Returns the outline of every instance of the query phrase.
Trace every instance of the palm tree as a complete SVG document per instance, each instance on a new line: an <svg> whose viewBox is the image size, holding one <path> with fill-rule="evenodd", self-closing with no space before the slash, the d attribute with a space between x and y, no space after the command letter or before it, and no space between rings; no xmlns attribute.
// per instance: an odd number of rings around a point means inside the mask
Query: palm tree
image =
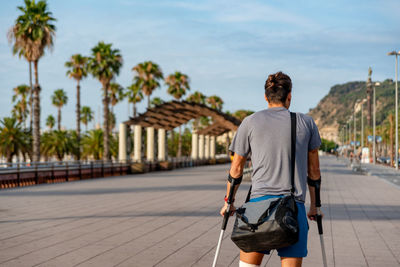
<svg viewBox="0 0 400 267"><path fill-rule="evenodd" d="M83 56L79 54L74 54L73 56L72 54L70 61L66 61L65 65L68 69L67 73L66 73L69 78L73 78L77 81L77 85L76 98L77 99L76 106L76 123L77 141L78 149L80 146L80 132L81 134L80 123L81 117L80 113L81 109L80 104L80 82L83 78L87 77L87 66L88 58ZM78 152L78 154L78 161L80 157Z"/></svg>
<svg viewBox="0 0 400 267"><path fill-rule="evenodd" d="M104 96L103 101L103 105L104 113L103 111L104 124L103 126L105 134L103 135L104 141L104 159L108 160L110 155L109 150L109 99L108 94L110 83L114 76L119 74L119 72L122 66L122 57L118 49L112 49L112 44L106 44L103 42L99 42L92 50L92 55L89 59L88 69L91 74L101 82Z"/></svg>
<svg viewBox="0 0 400 267"><path fill-rule="evenodd" d="M242 121L244 118L254 113L254 111L248 110L238 110L233 113L233 116Z"/></svg>
<svg viewBox="0 0 400 267"><path fill-rule="evenodd" d="M154 90L160 86L159 80L163 79L163 74L159 65L151 61L147 61L140 63L131 69L135 72L134 79L140 86L141 90L148 98L148 108L150 108L150 96Z"/></svg>
<svg viewBox="0 0 400 267"><path fill-rule="evenodd" d="M55 124L55 120L54 116L50 115L49 115L46 120L46 126L49 127L50 130L52 130Z"/></svg>
<svg viewBox="0 0 400 267"><path fill-rule="evenodd" d="M64 90L62 89L57 89L59 90L55 90L53 95L51 96L52 104L58 108L58 129L60 132L61 128L61 108L68 103L68 98Z"/></svg>
<svg viewBox="0 0 400 267"><path fill-rule="evenodd" d="M128 87L127 86L126 96L128 97L128 101L129 103L133 103L133 117L136 117L137 112L136 107L136 103L140 102L143 98L143 94L142 93L141 88L138 82L134 83Z"/></svg>
<svg viewBox="0 0 400 267"><path fill-rule="evenodd" d="M116 117L114 113L113 112L109 112L109 118L110 134L112 133L112 129L114 129L116 124Z"/></svg>
<svg viewBox="0 0 400 267"><path fill-rule="evenodd" d="M200 92L199 91L195 91L193 94L189 95L186 99L186 101L199 104L205 104L206 98L206 96Z"/></svg>
<svg viewBox="0 0 400 267"><path fill-rule="evenodd" d="M62 161L65 155L69 153L70 151L71 144L70 137L68 132L63 130L54 130L56 131L48 132L43 134L43 141L41 145L41 149L43 154L47 157L52 156L56 156L59 161Z"/></svg>
<svg viewBox="0 0 400 267"><path fill-rule="evenodd" d="M177 71L173 74L170 74L170 75L166 77L165 82L168 87L167 92L171 95L177 100L180 100L182 96L186 94L186 92L190 90L189 81L189 79L187 75ZM181 131L181 126L180 124L179 129L178 150L177 157L181 157L182 148Z"/></svg>
<svg viewBox="0 0 400 267"><path fill-rule="evenodd" d="M94 160L100 160L102 157L104 148L103 143L104 138L103 137L103 131L100 129L95 129L86 133L84 137L82 139L82 146L83 150L82 153L84 157L92 156Z"/></svg>
<svg viewBox="0 0 400 267"><path fill-rule="evenodd" d="M14 45L13 48L13 55L18 54L19 58L23 57L22 56L28 61L29 69L29 80L30 84L28 94L29 92L29 98L28 102L29 106L29 110L25 111L27 112L25 113L30 115L30 121L29 126L32 130L33 118L33 94L32 75L32 62L27 56L24 52L22 48L19 48ZM9 38L10 44L12 41L12 29L14 28L11 28L9 32ZM25 129L26 127L26 120L25 122Z"/></svg>
<svg viewBox="0 0 400 267"><path fill-rule="evenodd" d="M26 117L28 116L27 103L20 100L14 105L12 111L11 110L12 117L16 118L18 121L18 122L22 124L24 122L26 123ZM26 129L26 125L25 124L25 127Z"/></svg>
<svg viewBox="0 0 400 267"><path fill-rule="evenodd" d="M186 101L193 103L202 104L204 105L206 100L206 96L200 92L199 91L195 91L193 94L189 95L186 99ZM202 118L198 118L194 119L193 124L193 129L196 130L199 128L201 122L205 120L206 117L200 117Z"/></svg>
<svg viewBox="0 0 400 267"><path fill-rule="evenodd" d="M217 110L220 111L222 110L222 107L224 103L222 99L218 96L214 95L209 97L206 99L207 102L211 107L212 108Z"/></svg>
<svg viewBox="0 0 400 267"><path fill-rule="evenodd" d="M17 118L20 123L25 123L25 129L26 127L26 118L28 114L28 109L27 105L28 105L27 101L27 97L30 92L30 90L29 86L25 85L19 85L12 90L14 90L14 94L12 98L12 102L17 102L14 106L12 113Z"/></svg>
<svg viewBox="0 0 400 267"><path fill-rule="evenodd" d="M113 114L114 110L114 106L121 101L122 101L125 96L124 93L124 88L120 85L117 83L110 83L109 90L110 95L111 111Z"/></svg>
<svg viewBox="0 0 400 267"><path fill-rule="evenodd" d="M18 10L22 12L15 21L15 25L10 30L8 36L10 41L13 45L14 49L13 50L23 54L25 58L27 58L29 62L33 62L34 66L35 84L33 90L33 109L34 113L33 134L33 157L34 161L40 161L40 87L38 77L38 64L39 60L44 54L45 48L53 48L53 40L55 36L56 27L51 23L56 20L48 10L46 1L24 0L25 6L19 6Z"/></svg>
<svg viewBox="0 0 400 267"><path fill-rule="evenodd" d="M171 95L177 100L180 100L182 96L186 94L186 92L190 90L189 81L189 79L187 75L177 71L173 74L170 74L170 75L166 77L165 82L168 87L167 92Z"/></svg>
<svg viewBox="0 0 400 267"><path fill-rule="evenodd" d="M69 145L68 148L68 153L73 156L76 160L80 160L81 152L81 146L80 141L78 145L78 136L76 131L72 130L71 130L69 131L68 132Z"/></svg>
<svg viewBox="0 0 400 267"><path fill-rule="evenodd" d="M32 129L30 128L23 130L23 143L24 145L22 153L23 159L25 163L26 161L26 156L27 154L31 162L33 161L33 152L31 148L32 148L33 141L32 134Z"/></svg>
<svg viewBox="0 0 400 267"><path fill-rule="evenodd" d="M159 97L154 97L151 101L151 105L156 106L163 104L165 102Z"/></svg>
<svg viewBox="0 0 400 267"><path fill-rule="evenodd" d="M87 133L87 127L88 123L92 121L94 117L93 112L90 107L86 106L83 106L81 110L81 120L84 125L85 125L86 131Z"/></svg>
<svg viewBox="0 0 400 267"><path fill-rule="evenodd" d="M14 155L18 155L19 152L23 152L25 148L24 135L23 128L22 130L21 125L16 118L11 117L4 117L0 122L0 153L6 157L7 162L11 162Z"/></svg>

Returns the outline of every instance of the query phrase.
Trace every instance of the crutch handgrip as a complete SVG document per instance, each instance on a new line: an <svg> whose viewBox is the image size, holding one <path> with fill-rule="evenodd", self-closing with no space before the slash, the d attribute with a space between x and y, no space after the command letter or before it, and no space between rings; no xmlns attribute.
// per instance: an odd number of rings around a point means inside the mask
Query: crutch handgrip
<svg viewBox="0 0 400 267"><path fill-rule="evenodd" d="M322 221L322 217L321 215L317 215L316 217L318 229L319 235L322 235L323 233Z"/></svg>
<svg viewBox="0 0 400 267"><path fill-rule="evenodd" d="M315 183L315 201L317 209L319 207L321 207L320 189L320 185L319 183Z"/></svg>
<svg viewBox="0 0 400 267"><path fill-rule="evenodd" d="M221 229L224 230L226 229L228 221L230 214L230 205L228 205L228 208L224 215L224 216Z"/></svg>

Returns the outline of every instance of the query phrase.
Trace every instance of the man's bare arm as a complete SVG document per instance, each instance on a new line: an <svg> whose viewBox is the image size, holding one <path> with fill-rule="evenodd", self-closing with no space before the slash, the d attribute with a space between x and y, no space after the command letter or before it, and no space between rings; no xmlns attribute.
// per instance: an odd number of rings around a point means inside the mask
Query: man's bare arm
<svg viewBox="0 0 400 267"><path fill-rule="evenodd" d="M231 164L230 172L229 172L232 178L238 178L242 176L243 174L244 165L245 165L247 158L239 155L235 153ZM227 197L229 196L230 184L228 181L227 186L227 191L226 195ZM235 198L236 192L239 186L236 186L235 191L234 189L233 199Z"/></svg>

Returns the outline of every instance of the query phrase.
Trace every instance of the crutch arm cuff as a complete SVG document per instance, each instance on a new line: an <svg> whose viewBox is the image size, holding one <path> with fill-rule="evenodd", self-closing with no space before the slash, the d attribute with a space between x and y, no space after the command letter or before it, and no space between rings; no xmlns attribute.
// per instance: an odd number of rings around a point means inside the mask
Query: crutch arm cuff
<svg viewBox="0 0 400 267"><path fill-rule="evenodd" d="M320 176L318 180L314 180L309 177L307 177L307 184L312 187L317 187L318 185L318 188L321 184L321 178Z"/></svg>
<svg viewBox="0 0 400 267"><path fill-rule="evenodd" d="M229 172L228 176L228 180L233 186L240 185L242 181L243 175L237 178L232 177Z"/></svg>

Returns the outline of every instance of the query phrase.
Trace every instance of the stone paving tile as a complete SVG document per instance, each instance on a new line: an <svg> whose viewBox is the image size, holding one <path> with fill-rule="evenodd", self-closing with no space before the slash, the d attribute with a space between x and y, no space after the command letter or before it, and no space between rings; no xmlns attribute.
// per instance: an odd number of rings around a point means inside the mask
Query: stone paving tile
<svg viewBox="0 0 400 267"><path fill-rule="evenodd" d="M220 230L221 219L218 215L224 193L228 165L220 165L120 177L2 190L0 194L0 266L182 266L211 266ZM324 219L324 238L329 266L400 266L400 188L378 177L360 175L349 170L344 163L332 157L322 157L321 164L323 181L322 196ZM218 266L238 266L238 250L230 239L233 217L229 222L221 250ZM304 259L304 266L322 266L320 242L315 223L310 221L308 257ZM280 266L280 259L275 251L270 256L266 255L261 266ZM249 184L244 182L238 192L237 203L243 203Z"/></svg>

